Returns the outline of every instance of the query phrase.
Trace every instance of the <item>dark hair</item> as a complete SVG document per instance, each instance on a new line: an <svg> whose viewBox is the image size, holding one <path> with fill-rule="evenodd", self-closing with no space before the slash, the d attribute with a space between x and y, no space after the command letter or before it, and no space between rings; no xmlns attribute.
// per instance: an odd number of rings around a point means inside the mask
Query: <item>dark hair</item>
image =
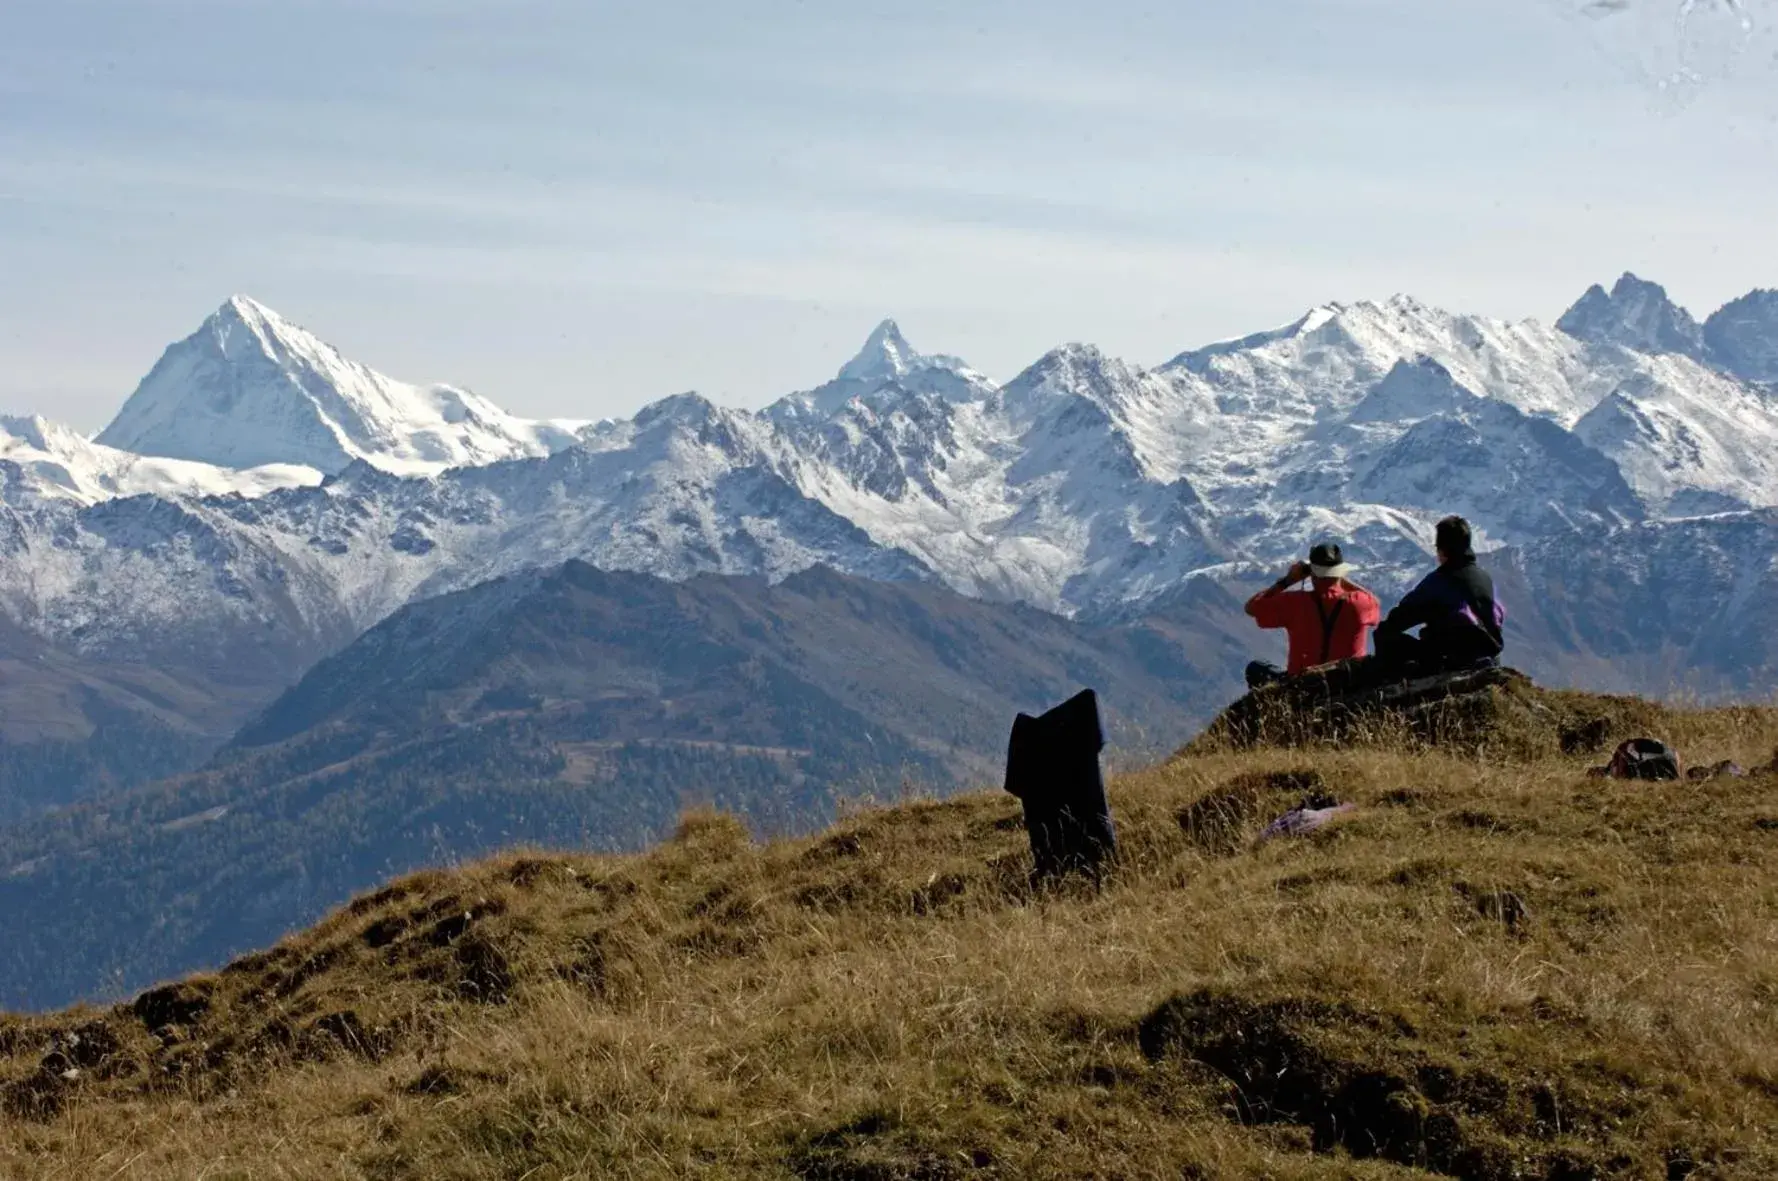
<svg viewBox="0 0 1778 1181"><path fill-rule="evenodd" d="M1470 524L1461 516L1453 515L1440 520L1436 526L1436 547L1446 558L1455 558L1473 555L1473 536Z"/></svg>

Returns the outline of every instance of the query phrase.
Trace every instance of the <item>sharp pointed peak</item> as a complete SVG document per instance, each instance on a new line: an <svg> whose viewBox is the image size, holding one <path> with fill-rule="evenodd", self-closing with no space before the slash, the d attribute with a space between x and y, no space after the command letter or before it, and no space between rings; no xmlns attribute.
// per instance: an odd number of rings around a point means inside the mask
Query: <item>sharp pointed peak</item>
<svg viewBox="0 0 1778 1181"><path fill-rule="evenodd" d="M207 319L198 332L198 336L225 341L244 332L267 348L275 348L275 342L309 335L268 306L248 295L237 293L225 300Z"/></svg>
<svg viewBox="0 0 1778 1181"><path fill-rule="evenodd" d="M840 369L838 377L842 379L873 380L904 376L922 356L912 348L894 318L886 318L875 327L858 353Z"/></svg>
<svg viewBox="0 0 1778 1181"><path fill-rule="evenodd" d="M873 344L888 343L906 343L905 338L897 321L893 318L885 318L876 325L867 339L866 348Z"/></svg>
<svg viewBox="0 0 1778 1181"><path fill-rule="evenodd" d="M247 294L237 293L228 297L216 311L216 315L251 322L282 322L283 318L275 311L265 304Z"/></svg>
<svg viewBox="0 0 1778 1181"><path fill-rule="evenodd" d="M237 293L225 300L206 322L206 327L238 325L267 340L280 339L285 341L300 340L319 342L319 338L263 302L249 295Z"/></svg>
<svg viewBox="0 0 1778 1181"><path fill-rule="evenodd" d="M294 354L309 356L330 356L343 362L335 348L324 339L251 296L237 293L225 300L184 343L219 352L233 359L256 352L275 359Z"/></svg>

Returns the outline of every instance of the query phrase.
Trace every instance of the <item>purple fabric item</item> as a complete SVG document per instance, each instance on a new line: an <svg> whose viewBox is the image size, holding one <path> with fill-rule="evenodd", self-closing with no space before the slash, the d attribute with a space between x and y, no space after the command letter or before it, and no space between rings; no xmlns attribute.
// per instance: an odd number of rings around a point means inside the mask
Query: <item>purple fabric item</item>
<svg viewBox="0 0 1778 1181"><path fill-rule="evenodd" d="M1351 804L1340 804L1332 807L1316 809L1298 808L1286 813L1275 820L1261 833L1260 840L1264 841L1275 837L1301 835L1318 830L1340 815L1353 811L1356 807Z"/></svg>

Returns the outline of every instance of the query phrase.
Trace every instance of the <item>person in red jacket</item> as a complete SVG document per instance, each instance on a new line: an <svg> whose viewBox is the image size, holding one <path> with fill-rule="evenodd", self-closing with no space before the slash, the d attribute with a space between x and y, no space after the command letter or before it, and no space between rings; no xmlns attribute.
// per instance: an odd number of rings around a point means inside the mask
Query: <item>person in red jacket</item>
<svg viewBox="0 0 1778 1181"><path fill-rule="evenodd" d="M1282 670L1270 663L1255 661L1245 670L1248 686L1255 688L1298 675L1314 667L1365 656L1369 633L1379 622L1381 615L1379 600L1370 591L1347 580L1350 570L1337 544L1323 543L1312 548L1308 562L1296 562L1283 577L1248 600L1245 610L1262 629L1285 629L1289 640L1288 666ZM1312 583L1307 590L1291 589L1306 579Z"/></svg>

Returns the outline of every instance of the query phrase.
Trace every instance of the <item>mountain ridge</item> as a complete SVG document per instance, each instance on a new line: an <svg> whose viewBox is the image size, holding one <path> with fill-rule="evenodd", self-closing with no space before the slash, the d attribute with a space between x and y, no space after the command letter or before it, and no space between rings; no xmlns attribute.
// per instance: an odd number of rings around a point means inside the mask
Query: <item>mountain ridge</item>
<svg viewBox="0 0 1778 1181"><path fill-rule="evenodd" d="M1754 292L1703 321L1703 350L1638 352L1611 323L1684 323L1657 287L1626 275L1617 322L1601 311L1596 341L1540 325L1444 312L1409 297L1320 306L1286 327L1190 351L1150 370L1077 343L1053 349L1006 383L994 383L956 358L922 354L887 320L830 381L751 412L685 393L546 441L493 409L382 378L252 301L232 300L159 365L103 439L178 422L201 436L220 420L218 448L250 437L273 448L277 406L326 437L296 436L328 470L280 488L276 477L138 458L35 422L0 440L0 617L73 661L168 667L225 711L187 720L199 734L238 725L321 659L409 602L569 559L677 579L710 573L782 579L816 564L879 579L939 584L965 594L1094 620L1131 617L1184 581L1203 576L1237 587L1267 578L1317 540L1338 540L1379 594L1400 592L1428 563L1433 521L1451 510L1470 515L1485 550L1509 545L1532 555L1524 587L1572 615L1572 581L1553 577L1565 550L1610 565L1614 532L1634 527L1710 552L1729 535L1697 523L1703 514L1760 513L1778 501L1778 398L1722 366L1721 345L1760 365L1771 301ZM1539 672L1555 677L1645 666L1634 646L1600 650L1570 636ZM415 473L420 453L476 462ZM1700 575L1695 595L1709 607L1726 589ZM1753 656L1730 685L1754 686ZM179 417L189 398L216 414Z"/></svg>

